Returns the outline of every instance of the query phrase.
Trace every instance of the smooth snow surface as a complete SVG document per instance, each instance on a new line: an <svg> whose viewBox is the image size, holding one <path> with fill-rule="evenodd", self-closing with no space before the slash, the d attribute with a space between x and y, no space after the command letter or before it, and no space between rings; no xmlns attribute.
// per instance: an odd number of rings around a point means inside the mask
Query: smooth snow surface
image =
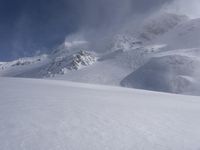
<svg viewBox="0 0 200 150"><path fill-rule="evenodd" d="M158 93L114 87L101 86L60 81L58 81L22 79L0 78L0 149L3 150L145 150L200 150L200 97L182 96Z"/></svg>
<svg viewBox="0 0 200 150"><path fill-rule="evenodd" d="M121 85L128 87L132 87L140 89L144 89L148 90L168 92L172 93L176 93L196 95L200 95L200 73L199 68L200 64L200 60L197 54L199 53L199 49L190 49L186 50L176 50L163 53L159 53L144 65L125 78L126 79L122 80Z"/></svg>

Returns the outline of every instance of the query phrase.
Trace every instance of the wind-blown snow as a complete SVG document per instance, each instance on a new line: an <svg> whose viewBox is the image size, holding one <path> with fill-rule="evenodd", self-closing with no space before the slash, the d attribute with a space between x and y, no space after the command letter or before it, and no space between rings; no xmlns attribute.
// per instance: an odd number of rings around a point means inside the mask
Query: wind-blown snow
<svg viewBox="0 0 200 150"><path fill-rule="evenodd" d="M181 24L177 26L162 37L158 40L156 41L159 43L164 43L168 45L167 49L169 50L176 49L182 49L195 48L199 48L200 46L200 40L199 42L200 36L200 19L191 19L193 20L185 21L187 22Z"/></svg>
<svg viewBox="0 0 200 150"><path fill-rule="evenodd" d="M51 150L106 150L110 149L121 150L127 150L131 149L140 150L144 149L153 150L164 150L168 149L175 150L198 150L200 147L200 120L199 116L200 112L200 97L181 96L166 94L112 87L83 84L60 81L0 78L0 146L0 150L11 150L15 149L20 150L42 150L46 149Z"/></svg>
<svg viewBox="0 0 200 150"><path fill-rule="evenodd" d="M59 79L71 81L90 83L94 83L110 85L124 86L159 91L186 94L200 95L200 68L199 70L200 54L199 50L200 48L200 19L189 19L187 16L167 13L159 14L156 13L142 22L140 27L131 29L127 29L127 31L122 30L108 38L102 47L102 53L95 53L95 47L91 48L90 46L94 44L80 36L76 35L71 37L68 37L64 43L55 49L45 58L39 59L41 61L34 61L37 57L22 59L0 65L0 76L22 77L41 78L46 78L53 77L53 79Z"/></svg>
<svg viewBox="0 0 200 150"><path fill-rule="evenodd" d="M140 32L140 38L147 40L154 40L160 36L163 35L174 28L178 25L185 22L190 19L188 17L184 15L180 15L168 13L163 13L165 14L156 14L152 16L145 21L143 26Z"/></svg>

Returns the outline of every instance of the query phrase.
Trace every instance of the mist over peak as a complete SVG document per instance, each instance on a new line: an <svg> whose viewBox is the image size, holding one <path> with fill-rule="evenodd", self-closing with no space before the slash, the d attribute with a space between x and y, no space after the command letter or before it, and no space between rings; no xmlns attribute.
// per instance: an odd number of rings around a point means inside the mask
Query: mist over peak
<svg viewBox="0 0 200 150"><path fill-rule="evenodd" d="M154 13L161 12L167 12L181 14L186 14L192 17L199 15L198 7L200 2L196 0L189 1L185 0L111 0L46 0L15 0L11 2L10 1L2 0L0 3L0 49L1 51L0 60L7 60L14 59L18 57L33 55L39 51L43 53L49 52L58 45L62 44L65 39L72 35L77 35L84 36L84 40L91 41L92 44L91 48L98 48L98 52L102 50L106 41L110 40L114 34L119 32L130 31L131 28L136 30L144 19Z"/></svg>
<svg viewBox="0 0 200 150"><path fill-rule="evenodd" d="M192 18L200 18L200 10L199 12L200 5L200 1L198 0L189 0L191 1L185 0L175 0L170 3L163 5L162 10L168 12L179 14L183 14L188 16Z"/></svg>
<svg viewBox="0 0 200 150"><path fill-rule="evenodd" d="M41 50L36 52L39 56L35 57L21 58L14 61L6 62L0 64L0 76L22 77L41 78L47 78L51 77L57 79L61 79L79 82L115 85L145 89L159 91L177 93L199 95L200 84L199 73L199 40L200 36L199 19L191 19L191 14L184 13L173 11L165 8L171 8L171 10L177 5L183 4L182 1L166 1L156 5L152 0L151 3L144 1L144 7L133 9L137 6L142 6L140 1L136 1L126 0L122 2L118 0L109 0L95 1L91 2L86 0L82 4L81 10L82 15L72 16L77 21L76 28L67 33L62 33L64 36L57 44L51 43L55 48L51 48L47 43L48 50L46 55L40 55L46 51ZM34 41L35 35L28 38L20 38L20 31L17 35L14 52L19 55L20 48L26 47L26 55L30 55L31 49L37 45ZM49 38L55 38L59 31L49 30L47 25L49 32L49 37L44 40L51 41ZM18 27L23 31L23 25L27 28L25 23L32 22L30 17L30 21L18 23ZM60 17L66 17L67 14L62 13ZM26 20L26 17L22 17L21 20ZM39 43L43 46L45 44ZM69 28L63 28L68 30ZM42 30L39 28L42 34Z"/></svg>

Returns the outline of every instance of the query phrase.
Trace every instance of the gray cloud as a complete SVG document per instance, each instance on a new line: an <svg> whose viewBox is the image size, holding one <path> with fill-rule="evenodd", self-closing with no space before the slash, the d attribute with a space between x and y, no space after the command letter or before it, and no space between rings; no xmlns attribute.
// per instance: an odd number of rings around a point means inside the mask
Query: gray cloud
<svg viewBox="0 0 200 150"><path fill-rule="evenodd" d="M1 51L0 60L5 56L10 57L10 53L18 54L19 52L27 54L35 53L35 51L42 50L40 51L49 50L54 47L54 46L63 42L66 36L79 33L94 41L97 39L102 42L108 39L104 39L124 26L130 26L131 28L132 23L136 22L143 16L148 15L162 8L169 11L176 10L175 8L180 7L180 13L188 11L188 13L192 14L199 13L193 9L197 5L199 0L190 0L192 1L184 0L33 0L13 0L12 3L6 0L2 0L0 3L0 47Z"/></svg>
<svg viewBox="0 0 200 150"><path fill-rule="evenodd" d="M166 5L164 5L162 9L166 11L180 14L184 14L190 16L192 18L199 18L200 16L200 0L175 0L171 3Z"/></svg>
<svg viewBox="0 0 200 150"><path fill-rule="evenodd" d="M164 5L167 3L172 2L172 0L84 0L84 2L80 20L79 23L79 27L76 34L75 39L80 33L80 36L85 36L86 40L91 41L89 42L93 44L92 45L91 47L99 51L103 51L104 49L104 44L106 44L106 42L110 40L110 37L117 32L119 32L125 28L133 28L134 25L142 20L143 17L152 13L158 10ZM68 36L67 39L68 41Z"/></svg>
<svg viewBox="0 0 200 150"><path fill-rule="evenodd" d="M134 15L149 13L158 9L164 4L168 2L170 2L173 0L85 0L83 5L84 9L82 15L82 21L81 19L82 24L91 27L97 27L104 26L113 25L113 23L119 23L123 24L122 20L123 21L127 18Z"/></svg>

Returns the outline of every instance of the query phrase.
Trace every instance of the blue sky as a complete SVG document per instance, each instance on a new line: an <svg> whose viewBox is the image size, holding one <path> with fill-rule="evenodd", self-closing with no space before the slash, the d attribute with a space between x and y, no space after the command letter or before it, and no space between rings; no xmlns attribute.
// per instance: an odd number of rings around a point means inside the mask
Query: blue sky
<svg viewBox="0 0 200 150"><path fill-rule="evenodd" d="M39 50L44 51L52 47L57 44L61 43L67 34L69 34L77 29L78 22L80 16L81 8L76 8L72 1L68 1L69 3L57 0L1 0L0 3L0 60L14 59L16 57L20 57L20 56L33 54Z"/></svg>
<svg viewBox="0 0 200 150"><path fill-rule="evenodd" d="M79 30L84 27L91 28L95 28L107 25L113 23L112 19L116 19L123 18L129 13L145 13L152 10L160 7L161 5L170 0L0 0L0 61L12 60L18 57L33 55L38 51L45 52L50 51L54 47L59 44L63 42L66 36Z"/></svg>

